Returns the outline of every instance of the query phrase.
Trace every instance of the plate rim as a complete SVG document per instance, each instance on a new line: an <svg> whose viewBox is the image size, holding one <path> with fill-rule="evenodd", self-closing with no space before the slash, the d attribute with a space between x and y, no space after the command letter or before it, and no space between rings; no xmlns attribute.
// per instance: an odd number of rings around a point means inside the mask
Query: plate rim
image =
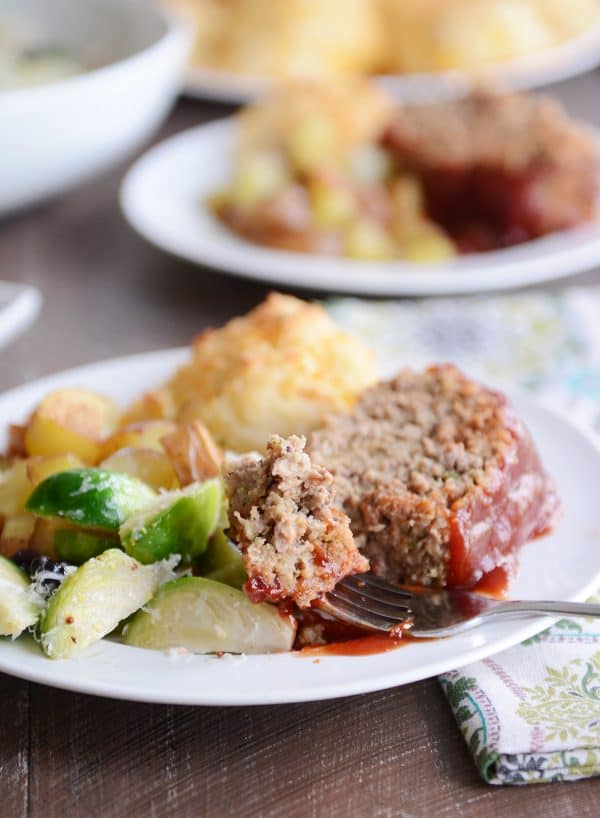
<svg viewBox="0 0 600 818"><path fill-rule="evenodd" d="M29 328L38 317L42 307L43 299L41 291L33 286L7 281L0 281L0 299L6 302L0 308L0 349L8 345Z"/></svg>
<svg viewBox="0 0 600 818"><path fill-rule="evenodd" d="M424 674L414 667L403 673L402 667L383 673L376 682L370 677L310 685L290 693L280 689L275 692L266 690L250 699L238 690L235 694L221 695L199 695L197 690L171 694L168 688L150 693L134 689L116 681L108 682L96 679L84 680L69 677L69 662L85 662L87 657L54 664L44 656L36 656L31 668L19 667L19 661L10 663L10 653L28 643L0 642L0 671L16 677L67 690L129 701L206 706L225 706L278 704L338 698L387 689L434 676L449 670L454 670L511 647L547 628L554 619L545 617L536 617L521 625L507 623L509 633L493 640L493 647L485 643L462 651L461 658L450 661L444 655L436 661L427 660ZM131 355L107 358L101 361L56 372L0 393L0 408L5 401L21 400L20 393L42 394L47 388L62 383L93 379L97 370L118 366L128 370L133 366L160 366L170 368L179 364L189 352L189 347L176 347ZM580 429L570 422L566 413L549 407L517 390L510 390L511 398L532 406L534 411L558 420L582 438L593 454L594 463L600 466L600 446L589 431ZM570 595L570 599L583 599L597 587L600 576L600 560L598 567L586 584ZM319 661L327 662L343 660L349 664L365 657L321 656ZM63 677L55 679L48 673L49 667L65 667ZM114 644L111 649L134 651L144 654L156 653ZM302 661L301 657L294 654L282 654L283 661ZM271 661L276 657L260 657ZM403 650L409 650L417 646L411 645ZM212 659L212 657L194 657L202 659ZM29 407L24 405L24 414Z"/></svg>
<svg viewBox="0 0 600 818"><path fill-rule="evenodd" d="M119 193L120 209L131 227L149 243L176 257L198 266L241 278L307 290L377 296L466 294L517 288L568 277L600 265L600 219L571 229L556 232L512 247L460 257L443 264L419 264L402 261L367 262L315 254L304 254L272 249L244 240L219 223L202 201L197 204L198 219L207 219L212 241L199 244L195 234L175 232L148 207L143 189L153 178L161 178L165 164L178 162L202 140L217 147L224 159L234 136L235 115L203 123L184 130L161 141L142 154L130 167L121 182ZM210 192L202 186L202 177L199 172L195 202ZM587 128L600 145L600 130L584 122ZM185 212L192 213L184 200L176 196L171 200L178 204L184 202Z"/></svg>

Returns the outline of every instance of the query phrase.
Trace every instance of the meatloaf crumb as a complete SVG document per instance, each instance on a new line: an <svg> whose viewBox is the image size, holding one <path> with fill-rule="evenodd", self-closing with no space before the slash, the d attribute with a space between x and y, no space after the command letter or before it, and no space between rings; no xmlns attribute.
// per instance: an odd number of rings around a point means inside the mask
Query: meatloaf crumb
<svg viewBox="0 0 600 818"><path fill-rule="evenodd" d="M229 506L230 533L242 550L244 565L249 578L244 591L255 602L291 599L300 607L308 607L313 600L332 589L341 578L349 574L368 570L368 560L357 551L347 516L334 505L333 477L324 468L314 465L304 450L306 438L293 436L286 439L273 435L268 442L266 455L263 459L248 455L228 465L226 484Z"/></svg>
<svg viewBox="0 0 600 818"><path fill-rule="evenodd" d="M437 586L474 586L482 576L500 565L511 569L517 549L529 539L551 527L559 505L552 483L544 472L529 433L503 396L472 382L451 365L432 367L421 374L407 369L393 379L366 390L351 414L335 416L310 436L307 449L312 459L334 475L337 502L351 518L351 527L359 546L370 559L372 571L391 580Z"/></svg>

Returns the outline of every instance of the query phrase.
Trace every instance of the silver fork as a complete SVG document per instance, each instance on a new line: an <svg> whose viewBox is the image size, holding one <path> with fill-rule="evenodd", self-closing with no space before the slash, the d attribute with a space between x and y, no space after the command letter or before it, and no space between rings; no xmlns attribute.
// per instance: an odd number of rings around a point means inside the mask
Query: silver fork
<svg viewBox="0 0 600 818"><path fill-rule="evenodd" d="M405 631L418 638L430 638L451 636L490 621L535 615L556 615L600 616L600 605L562 601L498 600L473 592L461 590L432 590L393 585L370 574L360 574L346 577L329 593L319 601L318 608L336 619L372 631L399 635Z"/></svg>

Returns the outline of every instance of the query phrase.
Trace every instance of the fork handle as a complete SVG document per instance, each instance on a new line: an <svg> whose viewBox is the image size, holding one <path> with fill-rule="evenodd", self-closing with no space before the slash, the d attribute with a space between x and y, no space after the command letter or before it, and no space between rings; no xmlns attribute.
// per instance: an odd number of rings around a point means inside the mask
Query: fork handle
<svg viewBox="0 0 600 818"><path fill-rule="evenodd" d="M553 615L566 615L600 617L600 604L559 601L531 601L527 600L517 601L508 600L499 602L482 613L485 618L496 615L525 614L523 613Z"/></svg>

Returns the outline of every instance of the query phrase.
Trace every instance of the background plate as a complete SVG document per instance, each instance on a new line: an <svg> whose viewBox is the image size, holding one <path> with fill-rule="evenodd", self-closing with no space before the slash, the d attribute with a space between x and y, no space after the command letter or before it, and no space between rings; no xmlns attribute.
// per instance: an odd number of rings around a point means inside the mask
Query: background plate
<svg viewBox="0 0 600 818"><path fill-rule="evenodd" d="M242 240L217 220L204 204L206 197L227 183L231 175L231 154L234 136L234 119L229 118L188 130L169 139L149 151L136 162L125 177L121 190L121 206L131 225L151 243L186 260L241 276L283 285L321 290L374 295L425 295L476 292L522 286L581 272L600 263L600 226L595 224L554 234L503 250L461 257L444 264L417 264L399 261L368 262L271 250Z"/></svg>
<svg viewBox="0 0 600 818"><path fill-rule="evenodd" d="M600 63L600 22L590 30L552 48L502 63L486 66L473 73L457 70L429 73L382 76L376 79L396 98L403 101L448 98L467 93L478 84L487 84L498 88L520 90L536 88L572 77L589 70ZM264 78L196 66L190 66L187 71L183 90L188 96L236 104L247 102L264 94L272 83Z"/></svg>
<svg viewBox="0 0 600 818"><path fill-rule="evenodd" d="M232 657L192 656L174 661L161 652L153 652L104 641L92 646L82 658L54 662L44 657L32 640L0 641L0 672L66 689L122 699L181 704L214 705L250 705L325 699L373 691L415 681L473 662L522 641L547 625L549 620L536 618L517 623L490 624L470 633L444 640L410 644L389 653L363 657L322 656L317 664L312 657L294 653L266 656ZM545 465L556 480L567 513L555 533L532 542L523 549L520 574L510 590L514 597L582 600L593 591L600 579L600 505L596 494L600 476L600 454L590 441L564 420L521 397L515 403L533 433ZM189 353L184 350L171 350L109 361L48 377L0 395L0 427L24 419L39 399L51 389L68 385L82 385L110 394L125 404L141 391L162 382Z"/></svg>

